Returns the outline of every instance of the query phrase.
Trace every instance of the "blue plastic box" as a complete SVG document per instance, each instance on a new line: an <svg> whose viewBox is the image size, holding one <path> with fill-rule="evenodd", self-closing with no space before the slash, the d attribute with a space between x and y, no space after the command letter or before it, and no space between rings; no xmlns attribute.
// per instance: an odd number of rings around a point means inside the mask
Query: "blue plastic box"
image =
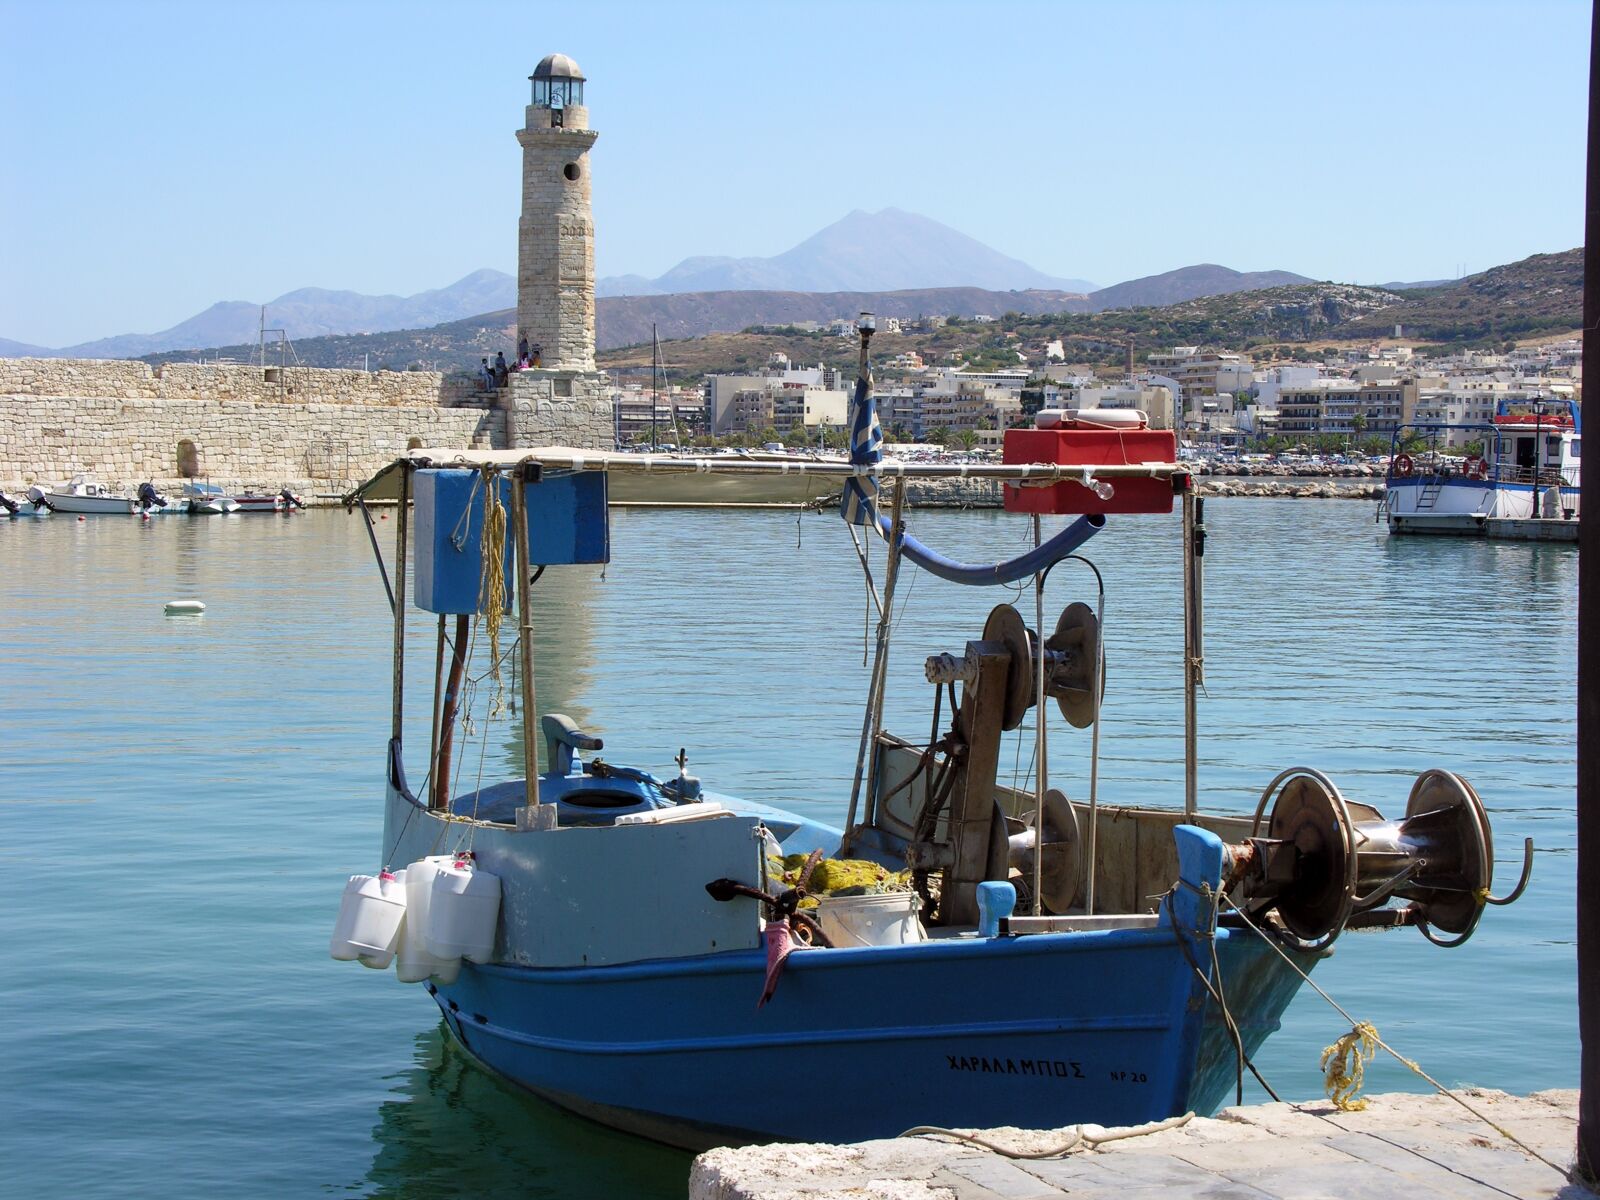
<svg viewBox="0 0 1600 1200"><path fill-rule="evenodd" d="M479 473L460 469L418 469L413 476L415 539L415 606L434 613L467 614L478 612L482 570L481 548L485 494ZM545 475L539 482L526 485L529 562L534 566L609 562L609 537L606 476L599 471ZM515 577L514 545L508 537L505 552L506 608L511 605L510 581ZM501 502L510 508L511 480L503 475L499 480Z"/></svg>

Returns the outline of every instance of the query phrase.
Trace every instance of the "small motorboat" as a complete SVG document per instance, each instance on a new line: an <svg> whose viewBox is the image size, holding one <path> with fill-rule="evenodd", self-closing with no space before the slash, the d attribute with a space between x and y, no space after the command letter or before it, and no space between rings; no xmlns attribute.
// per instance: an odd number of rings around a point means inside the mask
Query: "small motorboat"
<svg viewBox="0 0 1600 1200"><path fill-rule="evenodd" d="M187 512L198 515L222 515L240 510L241 506L235 497L227 495L221 487L208 483L199 483L190 481L183 486L183 497L187 502Z"/></svg>
<svg viewBox="0 0 1600 1200"><path fill-rule="evenodd" d="M275 495L253 492L240 493L231 497L240 512L277 512L288 513L305 507L303 499L286 486Z"/></svg>
<svg viewBox="0 0 1600 1200"><path fill-rule="evenodd" d="M113 492L101 484L90 473L78 473L65 483L46 491L35 486L28 489L28 498L37 505L42 502L56 512L87 515L127 515L163 506L166 502L147 484L156 503Z"/></svg>
<svg viewBox="0 0 1600 1200"><path fill-rule="evenodd" d="M0 520L11 517L46 516L52 511L48 503L42 500L37 501L27 496L13 496L0 489Z"/></svg>

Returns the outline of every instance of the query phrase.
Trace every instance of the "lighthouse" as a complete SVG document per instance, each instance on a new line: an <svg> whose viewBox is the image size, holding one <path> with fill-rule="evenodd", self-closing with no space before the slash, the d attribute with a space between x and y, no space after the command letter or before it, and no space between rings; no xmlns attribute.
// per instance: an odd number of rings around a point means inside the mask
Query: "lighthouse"
<svg viewBox="0 0 1600 1200"><path fill-rule="evenodd" d="M589 151L599 135L589 127L584 97L585 79L577 64L564 54L551 54L540 61L531 76L532 96L525 114L525 125L516 135L523 151L522 200L518 242L517 319L519 340L538 350L540 367L554 372L587 374L595 372L595 265Z"/></svg>

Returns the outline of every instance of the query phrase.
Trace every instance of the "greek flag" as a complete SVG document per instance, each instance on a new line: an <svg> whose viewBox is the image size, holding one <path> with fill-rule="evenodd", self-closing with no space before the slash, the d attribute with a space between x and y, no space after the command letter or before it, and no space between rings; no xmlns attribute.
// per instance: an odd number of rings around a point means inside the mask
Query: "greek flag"
<svg viewBox="0 0 1600 1200"><path fill-rule="evenodd" d="M864 375L858 378L852 405L850 462L858 466L878 464L881 460L882 433L873 396L870 376ZM876 476L852 477L846 481L841 504L841 516L849 523L863 526L876 524L876 503L879 485Z"/></svg>

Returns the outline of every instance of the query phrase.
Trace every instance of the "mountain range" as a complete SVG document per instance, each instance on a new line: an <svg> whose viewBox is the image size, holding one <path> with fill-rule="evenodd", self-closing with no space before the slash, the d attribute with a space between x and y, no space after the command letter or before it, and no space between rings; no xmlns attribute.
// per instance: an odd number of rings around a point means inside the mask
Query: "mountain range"
<svg viewBox="0 0 1600 1200"><path fill-rule="evenodd" d="M929 218L891 208L876 213L854 212L773 258L690 258L652 281L638 276L609 277L597 284L599 341L602 348L645 340L655 322L665 336L685 337L757 324L829 319L869 296L893 293L901 299L884 310L889 316L938 311L967 316L992 310L1088 312L1117 307L1160 304L1305 280L1284 271L1244 273L1206 263L1098 289L1086 280L1054 278ZM445 287L408 296L372 295L319 288L294 290L266 303L265 324L296 341L316 337L422 329L472 318L488 319L515 305L515 277L485 267ZM0 356L126 358L256 344L264 306L252 301L223 301L164 331L116 335L61 348L47 348L0 338ZM958 295L916 297L933 289Z"/></svg>
<svg viewBox="0 0 1600 1200"><path fill-rule="evenodd" d="M597 296L630 296L723 291L784 291L789 292L894 291L964 286L1000 291L1038 289L1083 293L1095 291L1095 285L1086 280L1051 277L1016 259L1007 257L969 236L929 218L888 207L874 214L855 210L782 254L770 258L689 257L655 280L635 275L602 278L597 284Z"/></svg>

